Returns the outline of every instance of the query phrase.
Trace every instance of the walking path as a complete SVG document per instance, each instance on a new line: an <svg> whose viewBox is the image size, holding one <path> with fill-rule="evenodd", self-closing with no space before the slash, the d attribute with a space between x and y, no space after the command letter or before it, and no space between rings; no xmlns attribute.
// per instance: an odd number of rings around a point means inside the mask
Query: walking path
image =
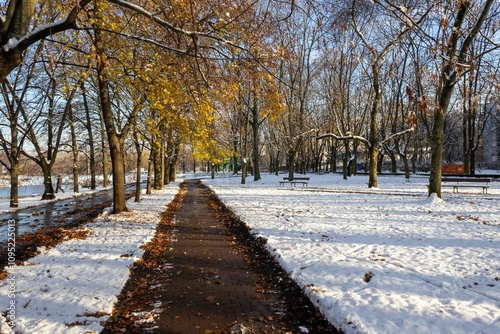
<svg viewBox="0 0 500 334"><path fill-rule="evenodd" d="M281 269L270 269L269 263L265 269L254 264L272 261L258 254L249 254L247 247L240 244L239 239L223 222L229 216L215 204L210 190L199 182L194 180L183 183L185 191L170 228L168 250L161 255L161 261L155 260L157 268L142 268L136 272L126 292L121 295L127 295L128 302L123 301L118 313L114 315L115 319L129 319L134 312L127 304L134 304L134 293L140 299L149 294L133 288L146 278L149 286L158 286L150 297L152 303L160 306L149 327L142 324L142 329L132 328L130 322L125 324L127 332L170 333L202 334L215 333L335 333L328 323L324 321L314 307L304 300L298 288L293 286L279 287L277 282L288 282ZM117 322L106 326L114 332L118 330ZM301 297L292 300L298 292ZM257 260L252 260L252 256L260 256ZM250 234L242 238L249 239ZM269 277L276 282L269 282Z"/></svg>
<svg viewBox="0 0 500 334"><path fill-rule="evenodd" d="M229 323L245 323L260 316L270 317L275 313L259 302L261 294L257 292L258 278L248 267L243 258L236 250L231 248L227 241L230 235L229 231L223 226L209 206L208 197L201 187L189 181L187 191L182 201L181 208L176 218L174 238L178 238L172 245L173 250L168 257L172 267L172 281L165 292L164 300L171 303L160 317L159 324L162 333L187 333L204 332L209 329L215 329L222 328Z"/></svg>

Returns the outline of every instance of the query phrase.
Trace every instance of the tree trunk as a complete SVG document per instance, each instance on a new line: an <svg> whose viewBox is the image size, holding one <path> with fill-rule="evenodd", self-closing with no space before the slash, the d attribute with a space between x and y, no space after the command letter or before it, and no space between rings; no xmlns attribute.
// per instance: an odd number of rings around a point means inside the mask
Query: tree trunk
<svg viewBox="0 0 500 334"><path fill-rule="evenodd" d="M494 0L486 0L481 14L477 16L477 20L469 35L463 35L459 32L466 21L466 17L471 1L460 1L456 9L456 17L451 34L446 47L446 58L448 62L442 65L440 88L437 93L439 99L437 105L434 109L434 122L432 127L430 136L431 148L431 167L429 181L429 194L436 193L438 197L441 197L441 188L444 134L444 129L445 119L459 72L457 68L457 64L466 63L466 56L469 48L487 17ZM464 42L459 46L459 39L464 37Z"/></svg>
<svg viewBox="0 0 500 334"><path fill-rule="evenodd" d="M163 159L163 166L164 164L163 173L163 184L166 185L170 184L170 157L164 156Z"/></svg>
<svg viewBox="0 0 500 334"><path fill-rule="evenodd" d="M10 186L11 184L10 193L10 207L13 208L17 208L18 206L18 201L19 171L19 166L17 154L16 153L15 158L16 159L11 159L10 174ZM14 156L13 152L12 155Z"/></svg>
<svg viewBox="0 0 500 334"><path fill-rule="evenodd" d="M288 152L288 177L290 180L294 178L295 164L295 160L296 152L293 150Z"/></svg>
<svg viewBox="0 0 500 334"><path fill-rule="evenodd" d="M337 163L336 165L337 159L337 150L335 145L333 145L331 146L330 157L330 170L332 173L336 173L337 169Z"/></svg>
<svg viewBox="0 0 500 334"><path fill-rule="evenodd" d="M176 179L177 165L178 159L177 155L174 155L171 159L171 161L169 171L170 175L169 173L170 181L175 183Z"/></svg>
<svg viewBox="0 0 500 334"><path fill-rule="evenodd" d="M108 174L108 170L107 166L108 162L108 156L106 144L106 131L104 123L104 119L102 113L102 109L101 107L100 118L101 122L100 123L101 140L102 156L102 162L103 184L103 188L107 188L109 184Z"/></svg>
<svg viewBox="0 0 500 334"><path fill-rule="evenodd" d="M135 196L135 202L140 202L141 190L141 175L142 175L141 171L142 153L143 149L137 135L136 127L134 127L134 131L133 135L136 152L137 156L136 161L136 180L135 185L136 183Z"/></svg>
<svg viewBox="0 0 500 334"><path fill-rule="evenodd" d="M51 175L51 170L50 166L43 162L40 165L42 169L44 180L44 192L42 196L42 200L51 200L56 198L52 182Z"/></svg>
<svg viewBox="0 0 500 334"><path fill-rule="evenodd" d="M254 181L257 181L261 179L260 170L260 146L259 125L260 125L258 117L258 109L255 105L252 111L253 120L251 122L253 134L253 171Z"/></svg>
<svg viewBox="0 0 500 334"><path fill-rule="evenodd" d="M242 169L242 173L241 184L246 184L247 168L247 163L246 158L243 158L241 163Z"/></svg>
<svg viewBox="0 0 500 334"><path fill-rule="evenodd" d="M128 211L126 204L125 181L125 159L123 147L123 144L119 138L113 135L109 140L110 149L112 166L113 184L113 188L114 206L113 213L115 214Z"/></svg>
<svg viewBox="0 0 500 334"><path fill-rule="evenodd" d="M18 188L19 186L19 157L20 151L18 145L17 115L12 115L14 116L11 121L11 145L9 161L10 163L10 170L9 168L11 178L10 183L11 186L10 191L10 207L14 208L18 208L19 198Z"/></svg>
<svg viewBox="0 0 500 334"><path fill-rule="evenodd" d="M350 154L349 141L345 139L344 144L345 148L345 152L343 162L343 179L346 180L348 179L349 173L349 169L348 167L350 159L351 152Z"/></svg>
<svg viewBox="0 0 500 334"><path fill-rule="evenodd" d="M153 139L152 148L153 161L154 171L154 189L157 190L161 190L163 186L162 181L162 164L161 149L160 144L156 142L156 139Z"/></svg>
<svg viewBox="0 0 500 334"><path fill-rule="evenodd" d="M96 47L100 60L97 66L97 73L99 94L103 119L107 135L109 146L112 166L113 184L113 200L114 204L113 213L117 214L128 210L126 206L125 181L124 135L126 137L126 131L122 131L121 134L117 133L115 126L109 91L109 82L105 59L106 57L100 37L100 32L96 30Z"/></svg>
<svg viewBox="0 0 500 334"><path fill-rule="evenodd" d="M91 177L90 184L90 189L95 191L96 187L96 172L95 159L94 144L94 140L92 130L92 124L90 116L90 109L88 105L85 87L82 80L81 87L84 106L86 117L86 122L85 126L88 133L89 143L90 177Z"/></svg>
<svg viewBox="0 0 500 334"><path fill-rule="evenodd" d="M279 169L280 165L279 158L279 150L276 154L275 161L275 175L278 176L279 174Z"/></svg>
<svg viewBox="0 0 500 334"><path fill-rule="evenodd" d="M476 166L475 168L476 160L476 149L472 149L474 150L471 150L471 157L470 162L471 162L469 174L472 176L475 176L476 174Z"/></svg>
<svg viewBox="0 0 500 334"><path fill-rule="evenodd" d="M15 68L21 64L22 60L22 55L21 57L22 52L16 51L11 52L7 52L3 49L5 48L0 48L0 79L5 79Z"/></svg>
<svg viewBox="0 0 500 334"><path fill-rule="evenodd" d="M72 146L73 164L72 170L73 176L73 183L74 193L79 193L79 182L78 165L79 161L78 152L78 147L76 137L75 127L74 120L74 116L71 106L70 108L69 121L71 137Z"/></svg>
<svg viewBox="0 0 500 334"><path fill-rule="evenodd" d="M379 86L379 66L377 61L372 65L373 79L374 99L370 116L370 134L369 157L369 177L368 188L377 188L378 186L377 174L378 170L378 160L379 150L378 145L379 141L378 134L378 123L377 119L378 113L378 107L380 103L381 99L381 92Z"/></svg>
<svg viewBox="0 0 500 334"><path fill-rule="evenodd" d="M429 194L436 193L438 197L441 197L441 188L442 168L443 154L444 132L444 127L445 115L439 106L437 106L434 115L434 122L430 138L431 156L431 161L429 183Z"/></svg>
<svg viewBox="0 0 500 334"><path fill-rule="evenodd" d="M401 157L404 167L405 173L405 177L408 181L410 178L410 167L408 158L406 154L402 154Z"/></svg>
<svg viewBox="0 0 500 334"><path fill-rule="evenodd" d="M153 167L153 159L152 152L150 152L150 156L148 160L148 166L147 183L146 194L151 194L152 192L152 185Z"/></svg>

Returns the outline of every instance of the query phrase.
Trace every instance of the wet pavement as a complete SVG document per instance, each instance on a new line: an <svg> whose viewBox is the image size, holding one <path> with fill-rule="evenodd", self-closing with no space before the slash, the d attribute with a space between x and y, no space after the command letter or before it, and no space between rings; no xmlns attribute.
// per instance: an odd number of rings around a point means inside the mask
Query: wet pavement
<svg viewBox="0 0 500 334"><path fill-rule="evenodd" d="M100 191L76 197L43 203L39 206L21 209L11 212L0 214L0 249L6 248L7 236L8 222L14 220L16 229L16 237L18 238L27 233L34 233L41 229L77 226L82 223L97 216L103 209L112 205L113 201L113 190L111 188ZM129 197L132 188L128 187L127 190Z"/></svg>

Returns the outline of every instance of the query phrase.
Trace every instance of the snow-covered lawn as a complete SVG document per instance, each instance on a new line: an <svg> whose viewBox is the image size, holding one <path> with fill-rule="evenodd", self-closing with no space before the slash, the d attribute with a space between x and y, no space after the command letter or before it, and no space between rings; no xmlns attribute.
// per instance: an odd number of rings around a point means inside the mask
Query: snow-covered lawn
<svg viewBox="0 0 500 334"><path fill-rule="evenodd" d="M379 177L379 189L367 190L367 176L354 176L345 181L338 175L310 175L309 188L278 187L278 182L284 176L264 175L262 180L255 182L249 177L246 185L241 185L238 177L223 177L203 180L213 188L223 201L245 220L255 233L268 239L268 247L331 322L346 333L478 333L500 334L500 183L494 182L488 196L481 194L481 189L460 189L464 193L452 194L449 188L441 200L426 197L426 177L413 177L409 183L402 177ZM25 264L8 269L9 275L15 276L16 330L20 333L86 333L99 332L129 274L129 266L143 254L139 247L152 238L159 216L178 191L177 185L170 185L161 192L148 197L140 204L128 203L134 213L113 217L105 213L93 223L85 227L93 232L86 240L72 239L42 253ZM6 280L0 282L0 312L7 310L12 299L8 297L10 282ZM2 334L11 332L2 316Z"/></svg>
<svg viewBox="0 0 500 334"><path fill-rule="evenodd" d="M413 177L409 183L402 177L379 177L379 189L367 190L367 176L354 176L345 181L338 175L310 175L309 188L278 187L278 182L284 175L277 176L265 175L261 181L254 182L249 178L246 185L241 185L239 178L221 178L205 180L225 203L230 207L259 235L267 239L269 249L333 325L347 333L465 333L500 333L500 185L494 182L488 195L481 195L481 189L463 187L460 194L453 194L447 187L442 200L426 196L427 178Z"/></svg>
<svg viewBox="0 0 500 334"><path fill-rule="evenodd" d="M177 183L151 195L144 195L140 205L129 200L128 207L132 211L118 215L109 215L107 210L91 223L82 228L90 231L91 235L85 239L71 239L49 250L42 250L41 254L33 258L22 266L13 266L8 269L8 278L0 283L0 312L8 311L7 317L1 316L1 333L14 333L7 322L11 320L16 333L44 334L61 333L99 333L102 329L102 323L108 319L118 295L129 277L129 270L133 262L141 258L144 251L139 247L153 238L157 224L160 219L160 213L165 211L167 206L178 191Z"/></svg>

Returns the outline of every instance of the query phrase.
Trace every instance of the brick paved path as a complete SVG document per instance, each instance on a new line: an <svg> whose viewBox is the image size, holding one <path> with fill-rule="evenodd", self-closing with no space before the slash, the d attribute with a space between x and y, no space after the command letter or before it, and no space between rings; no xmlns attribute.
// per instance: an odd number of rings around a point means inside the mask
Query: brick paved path
<svg viewBox="0 0 500 334"><path fill-rule="evenodd" d="M127 333L186 334L234 334L256 334L337 333L303 294L300 288L287 275L265 248L263 240L255 239L238 217L228 211L210 191L197 180L185 181L181 186L182 190L166 211L168 218L159 224L155 238L147 245L144 257L138 264L119 297L119 302L101 334ZM137 314L143 314L141 322Z"/></svg>
<svg viewBox="0 0 500 334"><path fill-rule="evenodd" d="M230 324L242 323L248 326L259 326L271 333L273 326L279 326L270 321L277 311L271 305L263 301L264 297L259 290L259 278L248 266L236 248L230 246L230 233L216 217L214 212L209 206L208 196L199 183L192 181L187 184L187 191L184 196L174 225L172 249L168 256L171 267L171 279L161 300L168 305L157 323L159 329L154 333L205 333L214 332Z"/></svg>

